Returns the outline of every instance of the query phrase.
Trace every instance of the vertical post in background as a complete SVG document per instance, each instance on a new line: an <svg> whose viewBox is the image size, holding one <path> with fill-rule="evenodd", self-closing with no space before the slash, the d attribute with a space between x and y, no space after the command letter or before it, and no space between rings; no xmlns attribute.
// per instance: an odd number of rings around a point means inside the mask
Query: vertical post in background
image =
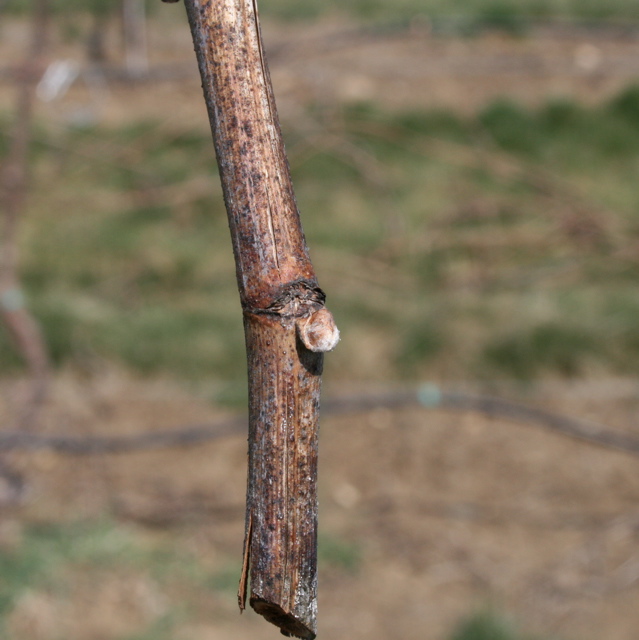
<svg viewBox="0 0 639 640"><path fill-rule="evenodd" d="M244 562L239 593L240 609L245 607L247 596L253 609L278 626L284 634L304 638L316 637L317 557L317 458L320 385L324 352L335 347L340 335L327 308L310 260L297 209L262 44L255 0L185 0L212 130L232 239L246 338L249 386L249 461Z"/></svg>
<svg viewBox="0 0 639 640"><path fill-rule="evenodd" d="M37 82L43 71L44 55L48 40L49 14L49 0L34 0L32 9L31 40L26 52L24 61L17 75L17 100L15 118L10 131L10 140L8 150L0 165L0 211L2 216L0 234L0 318L28 367L30 378L30 388L16 419L15 428L19 430L33 429L47 392L49 362L47 349L38 323L27 308L18 273L19 261L18 234L20 221L26 206L29 182L29 150L32 136L34 101Z"/></svg>
<svg viewBox="0 0 639 640"><path fill-rule="evenodd" d="M123 27L125 46L125 59L127 72L131 78L140 78L148 73L149 67L147 41L146 10L144 0L123 0Z"/></svg>

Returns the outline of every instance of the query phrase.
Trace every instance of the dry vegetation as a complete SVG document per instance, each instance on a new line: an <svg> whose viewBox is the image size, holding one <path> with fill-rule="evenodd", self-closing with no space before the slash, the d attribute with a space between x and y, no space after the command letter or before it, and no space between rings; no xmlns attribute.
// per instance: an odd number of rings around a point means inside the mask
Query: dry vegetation
<svg viewBox="0 0 639 640"><path fill-rule="evenodd" d="M488 32L467 37L440 35L419 19L410 28L370 35L331 19L314 25L267 23L266 39L305 228L319 277L345 336L327 362L326 395L424 378L494 390L533 403L637 432L639 225L636 173L639 144L639 92L628 87L639 71L637 38L583 31ZM166 6L149 25L152 69L171 64L179 80L131 84L107 79L105 86L77 82L64 99L38 106L38 128L33 153L33 187L21 242L24 284L47 337L57 372L40 429L51 434L124 434L214 420L244 405L243 336L228 235L189 38L180 7ZM487 417L408 409L324 420L321 447L320 637L493 640L529 637L634 640L639 623L636 601L639 584L638 459ZM241 554L246 445L244 437L228 437L197 448L131 455L67 459L50 453L12 455L10 462L27 483L20 503L4 508L0 525L0 637L14 640L213 640L275 637L276 631L251 613L239 618L234 598ZM20 361L6 337L0 337L0 423L7 424L20 391ZM82 21L60 18L53 56L81 58ZM0 31L4 62L13 63L22 42L18 18ZM5 83L1 99L3 128L11 116L11 90ZM110 65L120 64L116 32L113 28ZM463 629L455 626L474 611L484 612Z"/></svg>

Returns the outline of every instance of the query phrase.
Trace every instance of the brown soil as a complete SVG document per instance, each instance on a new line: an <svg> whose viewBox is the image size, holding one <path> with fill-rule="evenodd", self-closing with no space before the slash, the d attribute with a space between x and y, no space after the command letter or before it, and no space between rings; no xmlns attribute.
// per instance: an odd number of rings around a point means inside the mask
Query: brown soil
<svg viewBox="0 0 639 640"><path fill-rule="evenodd" d="M634 640L639 623L636 601L639 584L639 483L638 458L585 444L536 428L471 414L407 409L394 412L379 410L356 416L325 419L322 426L320 491L322 535L358 546L362 557L356 570L325 566L320 581L320 637L443 639L460 616L490 604L516 617L525 628L564 638ZM4 517L3 543L25 522L85 518L107 513L151 536L171 536L175 546L195 551L212 570L240 560L242 542L246 447L245 437L239 434L193 448L116 456L68 458L48 453L12 456L29 482L26 503ZM46 412L46 430L85 434L131 433L219 419L220 413L169 382L134 381L121 371L109 371L87 381L69 375L59 378ZM145 601L160 588L152 582L137 587L141 594L127 597L101 592L144 579L134 573L108 577L96 599L87 605L80 589L66 598L64 610L54 603L34 605L31 599L46 596L36 591L17 606L9 621L27 638L54 638L56 629L71 639L111 638L122 632L126 607L142 609L131 614L131 629L145 621ZM528 402L614 425L631 425L639 407L636 381L610 381L545 387L529 393ZM252 614L234 617L232 599L212 600L199 618L180 628L184 638L269 638L277 632ZM38 627L45 613L53 617L45 632L23 631ZM87 606L82 623L73 616Z"/></svg>
<svg viewBox="0 0 639 640"><path fill-rule="evenodd" d="M623 35L579 29L538 29L523 38L491 31L469 38L444 37L433 33L424 25L417 24L412 30L374 36L348 25L326 22L311 26L265 24L264 36L280 113L285 123L294 124L304 106L311 103L329 106L341 102L372 102L386 109L404 110L441 107L469 113L503 95L530 106L552 98L575 98L589 105L604 100L639 77L639 40L632 33ZM145 118L182 125L208 126L189 33L179 5L164 8L160 18L149 25L149 64L152 71L171 70L164 82L133 84L109 83L102 87L95 83L91 89L80 78L64 99L40 106L43 117L63 121L88 111L101 122L114 124ZM26 37L25 24L7 21L0 31L0 46L7 69L21 60L21 44ZM84 50L81 42L66 43L59 34L49 57L53 60L72 60L84 65ZM124 66L115 23L108 33L109 65ZM11 91L5 91L0 99L2 109L11 105Z"/></svg>

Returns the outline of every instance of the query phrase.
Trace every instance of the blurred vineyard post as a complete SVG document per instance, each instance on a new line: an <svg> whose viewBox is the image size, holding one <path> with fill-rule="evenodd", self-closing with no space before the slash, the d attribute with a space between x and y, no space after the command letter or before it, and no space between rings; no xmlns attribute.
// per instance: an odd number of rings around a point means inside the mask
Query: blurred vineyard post
<svg viewBox="0 0 639 640"><path fill-rule="evenodd" d="M146 26L146 14L144 0L123 0L122 7L124 40L125 42L126 64L128 74L135 79L147 74L149 65L148 60Z"/></svg>
<svg viewBox="0 0 639 640"><path fill-rule="evenodd" d="M48 37L48 0L34 0L32 18L32 33L22 66L17 72L17 97L14 122L10 134L9 148L0 168L0 209L2 213L2 237L0 243L0 313L5 326L26 363L31 377L31 389L18 414L15 428L22 429L32 427L46 395L48 364L47 350L39 326L25 305L24 297L18 275L18 253L17 240L19 223L25 207L28 193L28 159L32 128L34 95L37 81L42 73L44 53Z"/></svg>
<svg viewBox="0 0 639 640"><path fill-rule="evenodd" d="M245 605L250 570L250 605L287 635L314 639L316 627L317 550L317 433L323 352L334 348L339 335L330 313L324 307L325 296L318 285L303 235L280 130L271 83L262 47L255 0L221 0L215 3L185 0L212 130L233 243L239 291L243 310L249 374L249 464L244 561L238 598L241 610Z"/></svg>

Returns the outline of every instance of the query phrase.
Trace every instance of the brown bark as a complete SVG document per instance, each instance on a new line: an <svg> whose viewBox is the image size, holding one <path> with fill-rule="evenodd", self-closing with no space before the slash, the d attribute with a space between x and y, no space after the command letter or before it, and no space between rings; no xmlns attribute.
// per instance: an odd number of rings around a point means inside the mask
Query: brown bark
<svg viewBox="0 0 639 640"><path fill-rule="evenodd" d="M304 239L279 126L270 79L262 48L255 0L185 0L212 129L231 233L245 330L249 378L249 462L244 563L239 592L240 609L244 609L248 590L251 607L288 635L314 639L316 631L317 447L320 381L324 351L334 348L339 336L330 313L324 308L324 295L318 285Z"/></svg>

